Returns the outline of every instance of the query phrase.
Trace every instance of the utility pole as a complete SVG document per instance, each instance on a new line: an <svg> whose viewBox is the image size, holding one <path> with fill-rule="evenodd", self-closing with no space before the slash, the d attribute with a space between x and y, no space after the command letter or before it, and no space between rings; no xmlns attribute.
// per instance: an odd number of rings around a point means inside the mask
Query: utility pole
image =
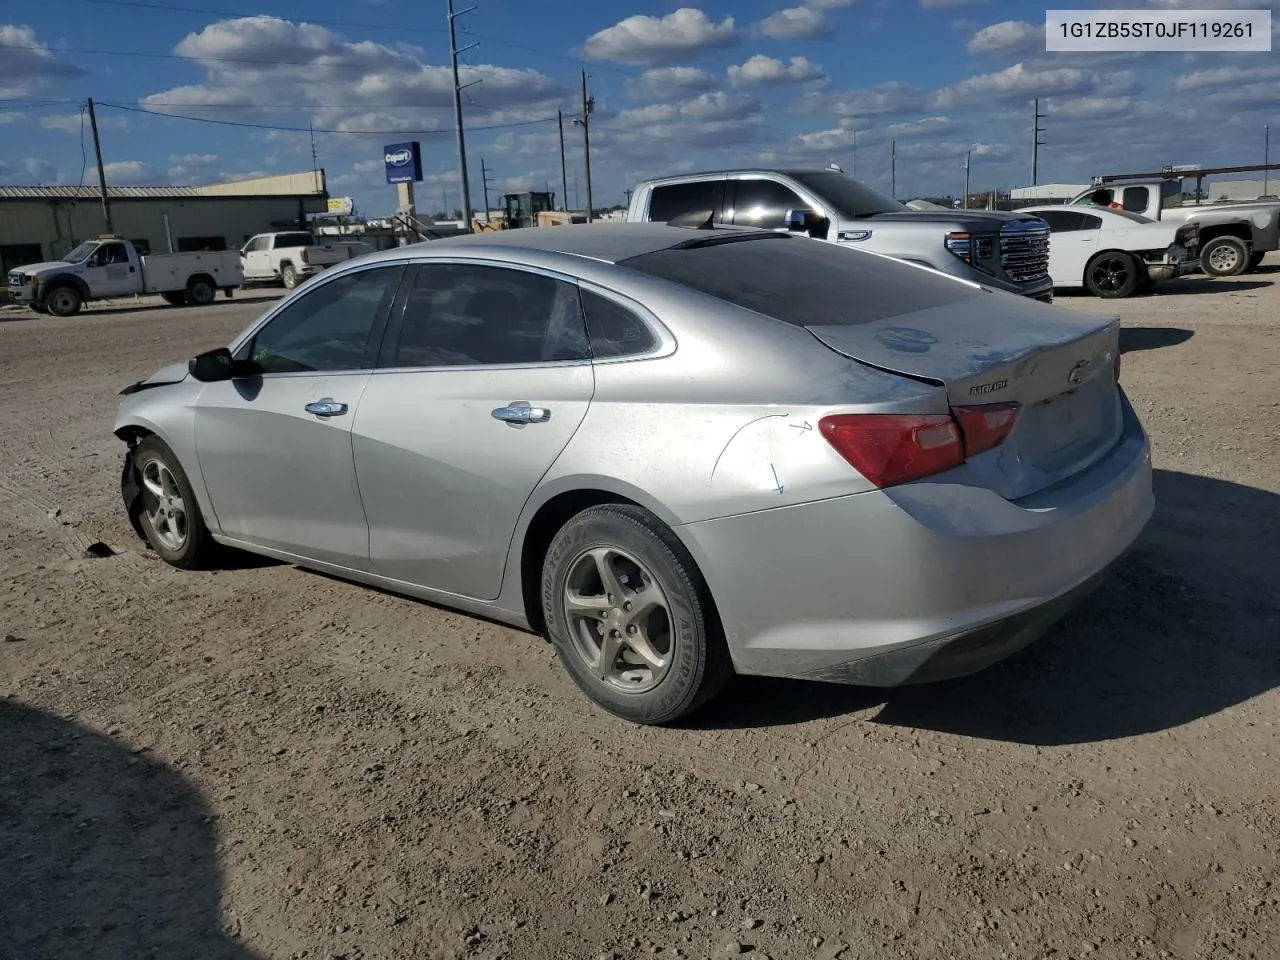
<svg viewBox="0 0 1280 960"><path fill-rule="evenodd" d="M633 188L627 188L624 192L626 197L628 210L629 208L630 204L633 193Z"/></svg>
<svg viewBox="0 0 1280 960"><path fill-rule="evenodd" d="M586 194L587 203L586 220L589 223L593 221L593 205L590 162L589 124L594 105L594 98L588 96L586 72L584 68L581 73L581 89L582 111L580 117L574 118L574 122L580 124L583 129L583 140Z"/></svg>
<svg viewBox="0 0 1280 960"><path fill-rule="evenodd" d="M891 196L896 200L896 140L891 140Z"/></svg>
<svg viewBox="0 0 1280 960"><path fill-rule="evenodd" d="M472 233L472 214L470 202L467 165L462 112L461 90L482 81L478 79L464 85L459 82L458 55L478 45L474 43L459 50L456 42L455 19L475 10L475 6L456 13L453 8L453 0L447 0L450 48L454 91L454 108L462 197L462 210L465 232Z"/></svg>
<svg viewBox="0 0 1280 960"><path fill-rule="evenodd" d="M964 209L968 209L969 205L970 187L971 150L966 152L966 158L964 166L965 178L963 206Z"/></svg>
<svg viewBox="0 0 1280 960"><path fill-rule="evenodd" d="M101 202L107 233L114 233L104 169L94 103L92 98L87 99L87 108L91 125L98 177L101 194Z"/></svg>
<svg viewBox="0 0 1280 960"><path fill-rule="evenodd" d="M485 215L485 222L486 226L490 224L491 219L488 190L490 181L485 164L484 158L481 157L483 196Z"/></svg>
<svg viewBox="0 0 1280 960"><path fill-rule="evenodd" d="M1043 131L1040 125L1040 121L1046 115L1039 113L1037 97L1033 102L1033 134L1031 148L1031 186L1036 186L1038 182L1038 148L1045 144L1038 138Z"/></svg>
<svg viewBox="0 0 1280 960"><path fill-rule="evenodd" d="M565 143L562 111L558 110L559 143L560 149L560 161L562 177L562 209L567 210L569 197L565 156Z"/></svg>

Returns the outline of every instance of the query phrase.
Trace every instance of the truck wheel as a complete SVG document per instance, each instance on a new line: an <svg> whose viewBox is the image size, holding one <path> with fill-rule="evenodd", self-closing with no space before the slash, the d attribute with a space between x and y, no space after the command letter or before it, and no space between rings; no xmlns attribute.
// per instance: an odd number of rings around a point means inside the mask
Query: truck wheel
<svg viewBox="0 0 1280 960"><path fill-rule="evenodd" d="M184 291L166 291L161 293L161 297L169 304L175 306L181 306L187 304L187 293Z"/></svg>
<svg viewBox="0 0 1280 960"><path fill-rule="evenodd" d="M1261 264L1265 256L1265 252L1255 252L1250 255L1247 267L1245 272L1251 272L1257 269Z"/></svg>
<svg viewBox="0 0 1280 960"><path fill-rule="evenodd" d="M1141 280L1138 264L1131 255L1117 250L1100 254L1089 262L1085 271L1085 284L1090 293L1097 297L1109 299L1128 297L1134 292Z"/></svg>
<svg viewBox="0 0 1280 960"><path fill-rule="evenodd" d="M83 302L81 296L74 287L66 286L60 286L53 289L46 294L44 305L52 315L60 317L71 317L80 312Z"/></svg>
<svg viewBox="0 0 1280 960"><path fill-rule="evenodd" d="M285 264L282 268L281 275L282 283L286 289L292 289L296 287L297 283L297 275L295 269L292 264Z"/></svg>
<svg viewBox="0 0 1280 960"><path fill-rule="evenodd" d="M202 277L195 277L189 281L186 293L187 300L193 305L202 306L213 302L216 297L216 287L209 279Z"/></svg>
<svg viewBox="0 0 1280 960"><path fill-rule="evenodd" d="M1244 242L1235 236L1224 235L1213 239L1203 247L1201 254L1201 266L1206 274L1217 277L1234 276L1244 272L1249 262L1249 252Z"/></svg>

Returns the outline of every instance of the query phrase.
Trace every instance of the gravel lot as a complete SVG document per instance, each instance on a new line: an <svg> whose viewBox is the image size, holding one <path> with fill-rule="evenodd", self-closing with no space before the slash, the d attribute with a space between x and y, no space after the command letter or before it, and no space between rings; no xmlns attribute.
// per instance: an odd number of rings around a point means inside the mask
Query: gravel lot
<svg viewBox="0 0 1280 960"><path fill-rule="evenodd" d="M1165 293L1109 305L1083 296L1059 298L1070 309L1117 311L1125 319L1123 380L1154 438L1158 508L1153 524L1111 583L1046 638L1009 662L962 682L895 692L746 679L682 729L640 729L602 714L578 693L540 638L265 560L205 575L177 572L142 550L123 514L117 485L122 445L109 434L120 387L168 362L225 342L268 302L243 295L202 309L98 307L71 321L0 310L0 891L0 958L569 958L746 955L758 958L1272 958L1280 956L1280 807L1276 804L1280 709L1280 264L1237 280L1187 279Z"/></svg>

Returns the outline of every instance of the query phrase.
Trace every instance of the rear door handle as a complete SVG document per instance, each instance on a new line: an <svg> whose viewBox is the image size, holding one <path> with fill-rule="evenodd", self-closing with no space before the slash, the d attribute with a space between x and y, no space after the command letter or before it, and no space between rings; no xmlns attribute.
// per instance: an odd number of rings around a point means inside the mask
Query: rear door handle
<svg viewBox="0 0 1280 960"><path fill-rule="evenodd" d="M549 409L530 405L527 401L516 401L506 406L495 408L492 412L492 416L496 419L515 424L547 422L552 414Z"/></svg>
<svg viewBox="0 0 1280 960"><path fill-rule="evenodd" d="M347 404L326 397L319 400L308 403L305 407L306 412L321 417L331 417L345 414L348 409Z"/></svg>

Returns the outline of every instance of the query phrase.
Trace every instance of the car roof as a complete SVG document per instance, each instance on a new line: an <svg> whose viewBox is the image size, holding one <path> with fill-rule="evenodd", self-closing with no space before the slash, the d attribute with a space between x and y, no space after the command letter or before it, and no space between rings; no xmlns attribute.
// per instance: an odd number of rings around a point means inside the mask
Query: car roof
<svg viewBox="0 0 1280 960"><path fill-rule="evenodd" d="M531 227L458 235L391 249L374 255L366 255L364 262L438 255L445 256L468 251L477 252L518 254L533 251L583 257L611 263L669 248L710 232L727 235L763 232L756 228L720 227L706 229L672 226L663 223L597 222L589 224L568 224L545 227Z"/></svg>
<svg viewBox="0 0 1280 960"><path fill-rule="evenodd" d="M768 174L786 176L794 178L800 175L827 174L843 174L842 170L835 170L829 167L794 167L788 168L748 167L726 169L697 171L643 179L640 185L647 185L675 181L713 177Z"/></svg>

